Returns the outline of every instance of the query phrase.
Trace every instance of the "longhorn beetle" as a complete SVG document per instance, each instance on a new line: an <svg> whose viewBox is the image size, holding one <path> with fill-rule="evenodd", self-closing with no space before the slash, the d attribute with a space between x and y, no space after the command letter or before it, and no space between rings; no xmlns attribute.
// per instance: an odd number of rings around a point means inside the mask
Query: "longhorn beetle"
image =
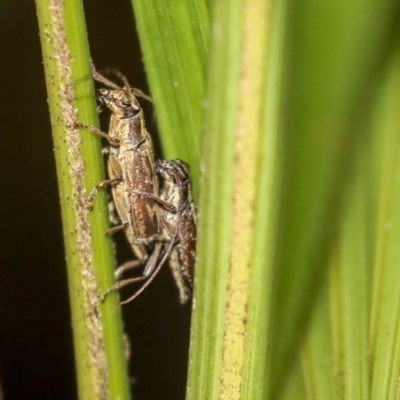
<svg viewBox="0 0 400 400"><path fill-rule="evenodd" d="M88 201L89 208L93 208L93 202L99 188L110 185L113 199L121 224L113 227L108 232L109 236L119 230L124 230L129 243L138 259L127 263L125 267L135 267L145 263L151 250L149 245L142 243L137 243L137 239L152 236L158 232L158 219L157 206L151 199L130 195L134 191L140 191L152 193L158 193L158 182L155 170L154 150L152 140L145 127L143 112L136 97L142 97L148 100L151 99L138 90L131 88L126 78L117 71L113 71L123 82L125 86L121 88L98 73L92 73L95 79L110 87L110 89L100 89L100 101L108 107L112 112L108 134L94 127L82 124L78 126L103 137L109 142L110 147L107 165L109 179L97 184L90 194Z"/></svg>
<svg viewBox="0 0 400 400"><path fill-rule="evenodd" d="M156 172L161 175L164 180L164 184L159 196L152 193L134 190L131 196L154 200L160 207L159 232L146 238L138 238L136 242L145 245L155 242L155 260L147 263L143 276L136 278L121 280L103 294L103 299L112 292L132 283L148 279L141 288L132 296L120 304L128 303L138 296L151 282L157 274L168 257L169 261L180 295L180 302L184 303L190 298L193 281L195 259L197 228L197 216L191 193L191 183L188 165L180 159L170 161L162 160L156 163ZM116 271L119 277L128 267L122 266ZM163 247L163 251L158 250Z"/></svg>

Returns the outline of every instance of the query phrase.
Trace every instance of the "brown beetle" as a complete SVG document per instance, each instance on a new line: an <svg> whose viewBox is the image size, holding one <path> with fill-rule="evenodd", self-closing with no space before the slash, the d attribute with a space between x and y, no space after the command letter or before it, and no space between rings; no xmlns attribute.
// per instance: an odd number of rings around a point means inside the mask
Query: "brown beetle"
<svg viewBox="0 0 400 400"><path fill-rule="evenodd" d="M112 88L110 89L100 89L100 101L108 107L112 112L108 134L90 126L80 124L80 127L106 138L110 144L109 154L107 164L109 179L96 185L88 199L89 208L93 207L93 201L98 189L107 185L111 185L113 199L121 224L112 228L108 233L111 234L119 230L123 229L130 244L138 259L126 264L131 267L140 265L146 262L149 252L149 246L145 244L140 244L135 241L139 238L146 238L158 232L157 207L151 199L129 195L135 190L144 192L157 193L158 189L158 182L155 170L154 150L152 140L145 127L143 112L136 96L147 98L142 92L130 87L126 78L119 73L114 71L124 82L124 87L120 88L112 82L95 72L94 78Z"/></svg>
<svg viewBox="0 0 400 400"><path fill-rule="evenodd" d="M197 216L191 193L191 183L188 165L180 159L170 161L162 160L157 162L155 171L163 177L164 184L159 196L151 193L140 191L134 191L131 195L137 197L151 199L159 205L159 233L145 238L138 238L135 242L145 245L149 245L154 242L156 243L154 251L146 266L142 277L123 280L119 281L102 296L106 296L110 293L132 283L147 279L144 285L132 296L120 304L128 303L138 296L151 282L157 274L166 260L168 258L180 296L180 302L184 303L190 298L192 289L196 251L197 221ZM119 276L127 268L123 266L116 271Z"/></svg>

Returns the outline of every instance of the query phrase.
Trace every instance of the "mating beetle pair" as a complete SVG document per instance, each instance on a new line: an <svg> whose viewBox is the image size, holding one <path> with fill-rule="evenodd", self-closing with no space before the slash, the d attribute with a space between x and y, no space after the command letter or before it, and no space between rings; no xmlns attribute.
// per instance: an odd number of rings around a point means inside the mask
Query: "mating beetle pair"
<svg viewBox="0 0 400 400"><path fill-rule="evenodd" d="M107 233L111 234L119 230L124 230L128 241L138 259L122 265L116 272L117 279L127 270L139 266L145 266L141 277L120 280L102 295L103 299L112 292L134 282L145 281L144 285L132 296L120 304L127 303L140 294L156 275L168 258L178 290L181 303L185 303L190 297L192 288L195 259L197 221L195 207L192 199L189 166L182 160L161 160L155 163L152 139L146 129L142 110L136 97L149 98L140 91L131 88L126 78L119 73L115 72L125 85L121 88L95 71L94 78L111 89L100 89L100 101L112 111L108 134L93 127L81 124L80 126L107 139L110 145L107 166L109 179L96 185L88 199L89 208L93 207L93 201L98 189L107 185L111 185L113 205L118 215L119 223ZM157 173L164 180L163 188L159 191Z"/></svg>

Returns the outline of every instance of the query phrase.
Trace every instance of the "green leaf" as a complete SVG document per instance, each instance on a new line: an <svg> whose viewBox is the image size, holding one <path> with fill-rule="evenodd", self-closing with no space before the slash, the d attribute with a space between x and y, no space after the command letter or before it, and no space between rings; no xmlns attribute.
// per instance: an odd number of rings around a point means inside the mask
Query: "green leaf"
<svg viewBox="0 0 400 400"><path fill-rule="evenodd" d="M349 399L367 399L369 395L368 334L370 319L371 289L371 273L373 238L368 233L368 217L372 212L367 189L371 184L366 166L368 161L365 149L361 147L356 155L358 167L355 172L355 178L351 185L341 226L339 242L332 252L332 261L330 279L332 324L335 365L334 370L338 372L338 397Z"/></svg>
<svg viewBox="0 0 400 400"><path fill-rule="evenodd" d="M203 107L205 84L205 77L208 58L209 32L209 19L207 5L204 1L193 0L173 2L165 0L132 0L137 25L152 97L155 103L158 123L164 152L167 158L182 158L192 166L192 175L196 190L199 177L199 165L201 144Z"/></svg>
<svg viewBox="0 0 400 400"><path fill-rule="evenodd" d="M117 296L113 296L100 306L98 294L113 284L113 273L115 266L112 243L104 234L108 228L108 217L105 194L100 194L97 200L95 210L90 216L85 205L87 191L104 178L100 140L89 132L76 130L76 122L97 125L97 116L82 3L78 0L69 0L64 3L54 0L36 0L51 118L59 186L66 253L79 394L81 399L129 398L129 387L122 335L122 326Z"/></svg>
<svg viewBox="0 0 400 400"><path fill-rule="evenodd" d="M303 346L301 355L302 369L302 376L306 389L306 399L330 399L334 400L338 399L338 389L335 384L338 377L337 370L335 367L333 354L332 331L329 310L329 298L326 284L320 295L311 320L309 333ZM294 396L288 398L294 399ZM293 379L292 375L289 379Z"/></svg>
<svg viewBox="0 0 400 400"><path fill-rule="evenodd" d="M370 333L372 385L372 398L398 399L398 373L400 366L399 344L400 310L400 293L398 283L400 271L399 265L400 259L399 248L400 228L400 183L399 179L400 167L400 116L398 112L398 96L400 88L400 55L397 47L391 63L387 81L384 86L380 105L377 111L375 129L377 150L381 149L382 153L377 159L382 162L380 170L379 205L379 212L377 222L377 236L374 272L374 284Z"/></svg>
<svg viewBox="0 0 400 400"><path fill-rule="evenodd" d="M161 134L167 156L199 160L198 149L203 148L201 164L204 168L201 187L199 241L193 321L193 329L188 394L189 398L228 396L242 392L248 398L265 391L266 379L266 344L268 340L268 311L271 299L271 268L265 268L273 253L273 230L275 226L274 203L277 199L275 191L269 189L277 185L275 153L277 145L280 69L283 17L278 18L276 41L271 51L277 57L271 66L271 75L267 75L270 31L268 3L235 1L227 6L221 1L213 4L212 14L214 31L211 41L210 57L208 61L208 17L204 3L190 1L177 3L140 1L133 2L152 94L156 104ZM201 108L203 101L206 106L203 123ZM205 137L201 144L202 126ZM194 181L198 177L194 168ZM205 87L205 75L209 81ZM231 225L235 235L231 236ZM231 301L226 304L227 295ZM232 204L232 191L235 200Z"/></svg>
<svg viewBox="0 0 400 400"><path fill-rule="evenodd" d="M366 140L368 120L376 93L377 77L381 76L386 55L391 43L396 14L394 1L378 2L367 0L360 2L318 3L312 1L303 3L296 2L290 4L287 25L290 35L287 73L285 77L285 113L281 116L285 123L282 154L284 158L285 177L284 181L285 195L281 209L280 234L277 252L276 301L273 325L274 333L272 343L271 398L276 398L283 387L296 358L319 292L327 275L329 252L337 236L343 203L354 172L357 148Z"/></svg>
<svg viewBox="0 0 400 400"><path fill-rule="evenodd" d="M299 400L303 400L308 399L305 388L305 383L303 378L303 373L300 362L296 362L296 364L292 370L289 379L288 377L288 382L283 391L281 398L283 400L292 400L294 399Z"/></svg>

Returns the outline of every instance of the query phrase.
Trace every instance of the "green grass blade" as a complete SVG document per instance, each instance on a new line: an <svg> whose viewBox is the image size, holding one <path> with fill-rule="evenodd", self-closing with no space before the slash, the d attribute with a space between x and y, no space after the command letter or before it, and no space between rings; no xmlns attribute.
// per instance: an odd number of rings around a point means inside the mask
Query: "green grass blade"
<svg viewBox="0 0 400 400"><path fill-rule="evenodd" d="M325 400L334 400L338 399L338 389L336 383L338 374L334 363L332 343L332 333L329 309L329 298L326 284L318 299L318 302L313 314L307 336L302 348L301 356L302 366L302 376L306 389L307 399L312 400L324 399ZM295 399L295 396L289 398Z"/></svg>
<svg viewBox="0 0 400 400"><path fill-rule="evenodd" d="M354 181L351 185L341 226L339 242L333 252L330 278L332 325L334 333L334 347L335 369L338 373L338 387L339 397L345 399L369 399L368 332L370 315L371 293L371 267L373 244L373 239L368 236L369 216L373 215L373 210L370 209L369 193L371 186L369 176L367 151L361 147L356 155L358 167Z"/></svg>
<svg viewBox="0 0 400 400"><path fill-rule="evenodd" d="M166 0L132 0L136 20L152 96L156 106L157 117L164 153L167 158L182 158L192 166L192 174L196 189L199 175L199 165L201 145L202 109L204 97L205 77L208 54L209 30L209 17L206 2L199 0L192 0L173 2Z"/></svg>
<svg viewBox="0 0 400 400"><path fill-rule="evenodd" d="M291 367L308 324L310 314L327 271L330 244L336 235L338 217L354 163L354 151L358 142L364 140L366 119L375 95L375 77L381 74L380 67L389 46L394 19L394 2L377 2L366 0L361 2L318 3L310 2L290 4L287 26L291 33L289 65L286 84L287 114L283 154L285 158L285 201L282 207L283 220L278 252L276 312L274 322L274 339L271 344L273 369L271 376L271 398L276 398Z"/></svg>
<svg viewBox="0 0 400 400"><path fill-rule="evenodd" d="M308 399L305 387L305 383L303 378L303 371L300 362L297 362L292 371L289 378L287 383L284 388L282 396L279 398L282 400L304 400Z"/></svg>
<svg viewBox="0 0 400 400"><path fill-rule="evenodd" d="M213 5L213 25L216 29L212 36L207 108L205 118L204 170L200 204L201 211L199 237L197 277L192 340L191 363L188 392L188 398L194 399L207 398L253 398L264 391L265 379L261 380L258 385L251 384L259 377L265 378L266 341L268 330L268 301L271 295L271 270L264 258L272 259L272 228L274 219L271 215L274 198L267 190L275 185L276 164L274 156L277 128L266 134L266 127L275 126L273 121L265 122L266 99L277 99L267 92L267 58L269 54L269 36L271 29L268 3L261 1L230 2L229 7L221 0ZM264 320L257 314L257 310L266 315ZM274 116L276 104L269 111ZM259 280L266 278L263 287ZM258 187L261 182L266 186Z"/></svg>
<svg viewBox="0 0 400 400"><path fill-rule="evenodd" d="M200 218L198 253L198 263L196 273L195 311L192 322L192 340L191 363L189 372L188 399L219 399L223 340L225 319L226 291L228 284L228 271L230 255L230 234L232 223L232 204L231 195L233 188L233 170L235 119L235 108L237 104L239 86L238 81L239 74L240 34L236 28L241 25L240 13L241 1L234 1L223 16L222 2L214 3L213 14L214 18L218 18L220 29L219 35L214 37L210 58L209 88L206 117L204 155L204 175L201 190L201 197L199 207L201 211ZM220 67L223 60L225 61L225 71Z"/></svg>
<svg viewBox="0 0 400 400"><path fill-rule="evenodd" d="M370 144L366 134L365 141L358 149L357 160L358 166L346 197L344 213L340 223L338 242L332 243L329 282L329 303L327 298L326 287L318 300L313 321L302 353L304 376L307 383L308 398L323 399L369 399L368 335L371 289L371 265L373 249L373 236L371 235L369 218L374 211L368 194L372 186L370 168L368 168Z"/></svg>
<svg viewBox="0 0 400 400"><path fill-rule="evenodd" d="M281 110L282 78L284 66L284 55L286 32L286 13L287 5L286 1L281 1L272 7L270 16L271 20L270 45L264 56L267 61L266 72L266 80L264 105L261 130L258 171L254 244L252 252L252 265L246 339L246 353L245 357L243 399L263 398L268 391L271 364L269 347L273 298L273 281L276 258L276 248L281 190L280 186L282 170L280 163L282 159L280 150L282 144L280 140L282 129L280 118Z"/></svg>
<svg viewBox="0 0 400 400"><path fill-rule="evenodd" d="M368 166L367 148L368 140L362 146L357 151L358 167L346 198L344 215L341 219L338 243L332 244L329 283L329 303L326 287L319 299L308 337L302 353L304 376L307 383L308 398L314 399L369 399L368 335L371 287L371 262L373 239L370 234L368 216L373 215L367 188L371 188L370 173Z"/></svg>
<svg viewBox="0 0 400 400"><path fill-rule="evenodd" d="M84 201L87 195L86 189L90 189L104 177L100 144L99 139L87 132L81 131L84 138L82 142L80 132L73 127L78 120L93 125L97 125L97 117L82 3L77 0L69 0L64 3L54 0L36 0L48 93L56 160L67 261L79 394L81 399L129 398L129 386L122 342L122 327L116 294L100 307L98 299L99 286L102 292L113 283L114 260L111 241L103 236L108 226L108 218L105 195L101 193L97 201L95 211L89 216Z"/></svg>
<svg viewBox="0 0 400 400"><path fill-rule="evenodd" d="M372 391L372 399L399 399L398 382L398 373L400 366L400 353L399 349L400 337L400 293L399 288L400 270L399 266L400 260L399 247L400 229L400 183L398 178L400 171L400 118L398 110L398 96L400 88L400 60L399 51L397 50L392 60L389 77L385 85L381 104L377 114L376 134L383 143L379 210L377 229L377 247L374 270L374 292L372 308L371 331Z"/></svg>

